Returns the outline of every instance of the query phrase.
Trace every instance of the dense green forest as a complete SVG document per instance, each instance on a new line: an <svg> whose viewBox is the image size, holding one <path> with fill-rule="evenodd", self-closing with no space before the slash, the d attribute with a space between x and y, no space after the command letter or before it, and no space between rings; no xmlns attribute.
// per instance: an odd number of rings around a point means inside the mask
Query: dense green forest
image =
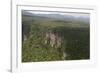
<svg viewBox="0 0 100 73"><path fill-rule="evenodd" d="M38 16L34 16L22 15L22 62L32 62L47 61L51 61L72 60L76 60L89 59L90 57L90 40L89 23L85 23L80 21L71 21L57 20L44 17Z"/></svg>

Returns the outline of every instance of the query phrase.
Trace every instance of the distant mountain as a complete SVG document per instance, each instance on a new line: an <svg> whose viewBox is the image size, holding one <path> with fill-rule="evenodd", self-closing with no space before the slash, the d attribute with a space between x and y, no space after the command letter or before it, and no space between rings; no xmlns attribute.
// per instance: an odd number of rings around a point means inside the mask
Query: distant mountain
<svg viewBox="0 0 100 73"><path fill-rule="evenodd" d="M34 14L27 11L22 11L22 15L27 16L33 16Z"/></svg>
<svg viewBox="0 0 100 73"><path fill-rule="evenodd" d="M32 16L30 17L35 16L43 17L48 18L49 18L53 20L57 20L70 21L75 21L87 23L89 24L90 18L86 16L81 16L77 17L73 15L68 15L54 14L36 14L26 11L22 11L22 14L26 16Z"/></svg>

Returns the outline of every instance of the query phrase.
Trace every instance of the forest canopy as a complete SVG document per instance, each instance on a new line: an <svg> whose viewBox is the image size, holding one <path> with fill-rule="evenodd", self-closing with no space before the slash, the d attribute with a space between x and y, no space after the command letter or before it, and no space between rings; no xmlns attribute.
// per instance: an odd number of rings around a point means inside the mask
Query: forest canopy
<svg viewBox="0 0 100 73"><path fill-rule="evenodd" d="M32 62L47 61L51 61L72 60L76 60L89 59L90 57L90 30L89 19L87 23L84 18L82 22L81 19L77 18L78 19L72 19L75 17L69 16L67 18L67 14L66 16L66 20L64 16L62 19L62 16L58 14L48 14L48 17L47 14L33 14L28 12L22 11L22 62ZM52 17L55 16L54 18Z"/></svg>

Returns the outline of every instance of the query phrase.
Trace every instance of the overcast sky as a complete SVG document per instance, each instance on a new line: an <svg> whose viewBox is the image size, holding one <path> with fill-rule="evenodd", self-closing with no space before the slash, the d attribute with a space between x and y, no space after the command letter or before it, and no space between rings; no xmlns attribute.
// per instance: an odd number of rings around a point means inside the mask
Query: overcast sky
<svg viewBox="0 0 100 73"><path fill-rule="evenodd" d="M37 11L26 11L34 14L56 14L65 15L69 15L77 17L81 17L79 16L84 17L89 17L91 15L88 13L78 13L74 12L76 13L66 12L67 13L63 12L65 13L61 12L51 12L47 11L49 12Z"/></svg>

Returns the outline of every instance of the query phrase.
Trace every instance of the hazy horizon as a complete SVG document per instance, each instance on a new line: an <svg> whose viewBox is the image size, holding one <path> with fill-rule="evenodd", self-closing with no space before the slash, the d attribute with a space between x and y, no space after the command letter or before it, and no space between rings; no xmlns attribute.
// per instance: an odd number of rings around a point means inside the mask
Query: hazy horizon
<svg viewBox="0 0 100 73"><path fill-rule="evenodd" d="M67 15L65 16L73 16L77 18L78 17L84 17L89 18L90 16L90 14L88 13L82 13L74 12L76 13L72 12L55 12L43 11L30 11L26 10L28 11L23 10L22 13L27 12L35 15L36 13L36 15L41 14L41 15L44 14L49 14L47 15L52 14L58 14L63 16Z"/></svg>

